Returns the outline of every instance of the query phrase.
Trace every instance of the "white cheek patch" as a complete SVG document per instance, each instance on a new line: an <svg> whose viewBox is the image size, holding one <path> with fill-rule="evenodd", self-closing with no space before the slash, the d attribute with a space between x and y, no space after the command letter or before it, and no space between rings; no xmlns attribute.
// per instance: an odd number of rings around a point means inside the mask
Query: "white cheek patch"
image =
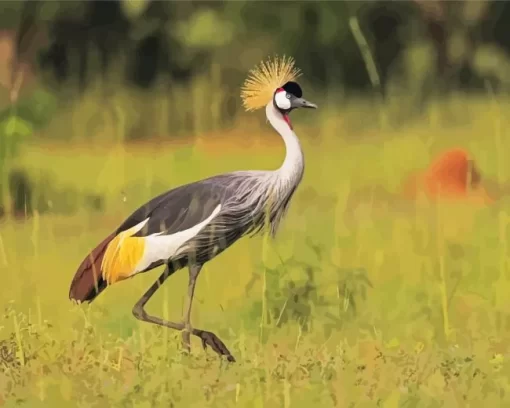
<svg viewBox="0 0 510 408"><path fill-rule="evenodd" d="M287 98L286 93L287 92L282 91L277 93L276 93L274 98L275 102L278 107L279 108L283 110L287 110L291 108L291 103L290 99Z"/></svg>

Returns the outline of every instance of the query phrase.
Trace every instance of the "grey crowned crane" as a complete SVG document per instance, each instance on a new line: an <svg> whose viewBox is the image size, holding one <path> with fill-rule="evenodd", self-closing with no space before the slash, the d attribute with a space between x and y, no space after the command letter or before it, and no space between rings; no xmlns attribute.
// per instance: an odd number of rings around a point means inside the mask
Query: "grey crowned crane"
<svg viewBox="0 0 510 408"><path fill-rule="evenodd" d="M282 137L286 147L286 156L281 167L273 171L239 171L218 175L178 187L160 195L139 208L116 230L87 255L76 272L70 287L69 298L79 302L92 302L107 286L164 265L164 271L133 307L132 313L139 320L182 331L183 347L190 352L190 334L200 337L204 348L210 346L215 352L231 361L236 361L223 342L213 333L191 327L190 317L196 282L203 265L247 234L253 235L261 232L266 225L274 235L302 178L304 170L304 157L299 141L293 130L288 114L295 108L318 108L315 104L303 100L301 87L294 81L301 73L294 67L294 59L276 57L262 63L251 71L243 86L241 95L245 109L251 111L265 107L267 119L273 127ZM148 314L145 310L145 305L167 278L186 265L189 269L188 293L183 315L183 323L170 322Z"/></svg>

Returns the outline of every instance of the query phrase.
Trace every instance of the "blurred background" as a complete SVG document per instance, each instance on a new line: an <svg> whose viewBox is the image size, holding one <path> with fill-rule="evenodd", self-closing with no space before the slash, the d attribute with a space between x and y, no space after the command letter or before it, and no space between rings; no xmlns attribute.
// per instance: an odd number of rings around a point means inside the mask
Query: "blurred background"
<svg viewBox="0 0 510 408"><path fill-rule="evenodd" d="M14 205L16 213L23 214L35 207L44 212L52 201L57 212L73 206L70 201L83 201L91 208L100 207L102 200L93 191L78 199L70 186L59 192L51 191L51 181L37 170L38 180L30 180L23 170L12 168L24 144L40 142L71 146L140 141L182 141L212 132L205 139L219 138L217 134L236 127L242 114L239 91L248 70L261 60L274 53L292 55L305 74L302 80L306 95L333 113L319 117L323 124L342 120L347 127L344 137L374 125L400 127L425 114L431 103L461 93L465 95L504 93L510 89L510 38L507 34L510 8L507 2L477 1L316 1L312 2L216 1L106 1L3 1L0 23L0 170L2 177L2 213ZM37 198L28 186L35 183L43 190ZM345 115L350 106L355 114ZM244 122L245 129L256 125Z"/></svg>
<svg viewBox="0 0 510 408"><path fill-rule="evenodd" d="M83 407L216 406L361 406L435 406L442 398L448 406L510 406L510 244L510 162L505 155L510 149L510 1L190 1L18 1L0 1L0 278L0 406L10 398L11 405ZM249 70L272 54L293 56L304 74L300 80L306 98L320 105L317 111L292 112L292 121L306 157L306 172L277 239L269 244L263 237L243 240L205 266L197 287L192 324L218 334L241 363L227 371L213 358L206 361L197 342L192 359L181 358L179 334L136 321L131 307L155 280L158 270L112 286L89 307L75 307L67 298L71 278L85 255L115 229L135 208L167 189L223 172L248 169L275 169L285 156L282 140L266 122L263 112L244 113L239 91ZM188 274L183 271L167 282L150 303L147 312L173 320L180 320ZM445 175L455 179L459 200L450 206L421 201L415 185L433 183ZM493 199L488 205L470 205L467 180L481 179ZM450 162L433 161L437 154L454 147L445 156Z"/></svg>

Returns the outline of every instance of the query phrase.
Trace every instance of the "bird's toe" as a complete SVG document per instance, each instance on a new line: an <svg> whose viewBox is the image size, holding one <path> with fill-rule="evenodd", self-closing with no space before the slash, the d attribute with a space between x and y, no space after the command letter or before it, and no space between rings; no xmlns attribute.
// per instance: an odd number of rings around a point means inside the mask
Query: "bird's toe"
<svg viewBox="0 0 510 408"><path fill-rule="evenodd" d="M205 350L209 346L213 351L222 356L225 356L229 362L235 362L235 359L225 345L214 333L205 331L200 331L196 334L202 341L202 345Z"/></svg>

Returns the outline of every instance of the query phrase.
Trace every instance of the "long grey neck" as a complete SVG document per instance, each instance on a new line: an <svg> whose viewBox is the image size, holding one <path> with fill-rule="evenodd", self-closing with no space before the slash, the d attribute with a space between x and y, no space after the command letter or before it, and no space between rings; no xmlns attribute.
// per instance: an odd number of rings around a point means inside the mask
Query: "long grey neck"
<svg viewBox="0 0 510 408"><path fill-rule="evenodd" d="M289 183L295 188L302 178L304 170L304 157L300 143L296 135L292 129L289 122L286 121L284 117L275 107L272 101L266 105L266 115L268 120L275 130L280 134L284 141L286 149L286 156L281 166L275 172L278 177L277 178L286 184Z"/></svg>

